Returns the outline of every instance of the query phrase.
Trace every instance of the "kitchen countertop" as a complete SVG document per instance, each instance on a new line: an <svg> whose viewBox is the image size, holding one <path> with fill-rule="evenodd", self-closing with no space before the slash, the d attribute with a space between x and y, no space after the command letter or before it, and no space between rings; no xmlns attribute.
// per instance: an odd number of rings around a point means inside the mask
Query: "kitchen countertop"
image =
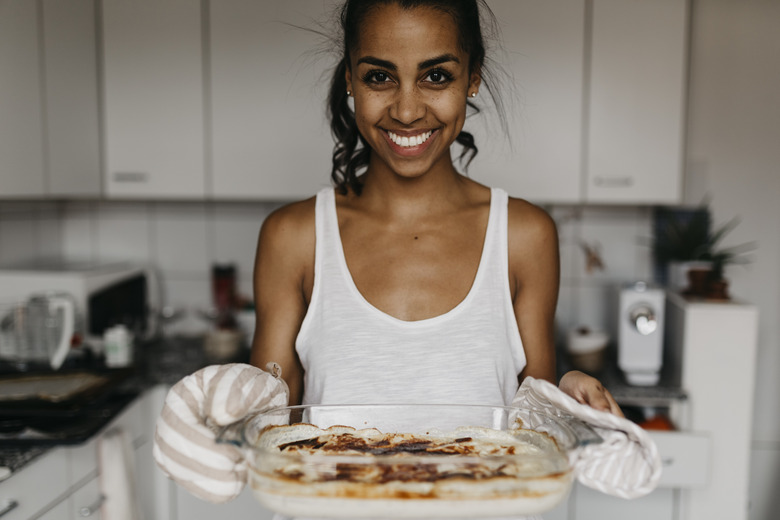
<svg viewBox="0 0 780 520"><path fill-rule="evenodd" d="M103 409L94 409L86 424L82 424L82 428L89 428L92 436L98 433L117 416L145 390L159 384L171 385L188 375L209 364L221 362L248 362L249 350L244 348L239 355L230 360L218 360L210 359L203 354L202 339L197 337L172 337L144 343L137 346L135 362L131 375L112 391L112 395L108 402L102 402ZM21 436L28 439L13 438L0 433L0 468L8 468L8 470L0 470L0 482L8 477L57 445L72 445L86 442L86 438L74 442L64 437L59 442L56 438L35 440L35 435L27 431Z"/></svg>

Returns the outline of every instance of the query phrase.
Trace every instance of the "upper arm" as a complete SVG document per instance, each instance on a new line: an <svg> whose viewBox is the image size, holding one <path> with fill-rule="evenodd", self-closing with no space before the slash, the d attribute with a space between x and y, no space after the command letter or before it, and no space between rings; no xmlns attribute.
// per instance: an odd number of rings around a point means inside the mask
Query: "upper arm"
<svg viewBox="0 0 780 520"><path fill-rule="evenodd" d="M526 366L520 375L521 379L528 375L555 383L556 375L554 337L554 318L558 295L560 270L559 261L558 238L555 223L548 214L541 209L522 200L510 199L509 210L509 264L511 290L514 310L526 356Z"/></svg>
<svg viewBox="0 0 780 520"><path fill-rule="evenodd" d="M306 312L311 291L314 259L314 206L312 199L281 208L270 215L264 222L259 235L254 272L254 291L256 311L256 327L252 346L251 363L263 369L270 361L279 364L282 369L282 376L289 386L291 404L298 404L302 398L303 384L303 370L295 350L295 341Z"/></svg>

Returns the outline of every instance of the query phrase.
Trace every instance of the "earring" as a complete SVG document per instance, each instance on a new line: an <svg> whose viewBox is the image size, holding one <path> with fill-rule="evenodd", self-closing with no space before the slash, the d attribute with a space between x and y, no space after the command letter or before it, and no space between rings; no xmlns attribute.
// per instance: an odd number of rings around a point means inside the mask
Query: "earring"
<svg viewBox="0 0 780 520"><path fill-rule="evenodd" d="M346 91L347 96L351 96L352 94L353 93L349 90Z"/></svg>
<svg viewBox="0 0 780 520"><path fill-rule="evenodd" d="M477 92L473 92L469 95L473 98L475 98L477 96Z"/></svg>

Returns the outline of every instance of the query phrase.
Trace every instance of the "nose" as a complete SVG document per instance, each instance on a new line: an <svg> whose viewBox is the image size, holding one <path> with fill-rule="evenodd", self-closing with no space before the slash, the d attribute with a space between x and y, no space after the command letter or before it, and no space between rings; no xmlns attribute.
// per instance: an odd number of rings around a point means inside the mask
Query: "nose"
<svg viewBox="0 0 780 520"><path fill-rule="evenodd" d="M419 90L414 87L410 86L400 88L396 91L396 95L390 110L390 116L397 121L405 125L409 125L424 117L426 110L426 106Z"/></svg>

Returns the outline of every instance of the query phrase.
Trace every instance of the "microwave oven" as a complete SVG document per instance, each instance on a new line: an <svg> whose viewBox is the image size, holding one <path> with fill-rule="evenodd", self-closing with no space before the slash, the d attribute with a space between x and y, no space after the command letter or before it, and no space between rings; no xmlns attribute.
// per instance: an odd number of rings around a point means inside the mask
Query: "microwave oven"
<svg viewBox="0 0 780 520"><path fill-rule="evenodd" d="M117 324L127 325L133 331L145 333L148 326L149 298L149 271L143 266L125 263L48 260L37 260L17 265L0 267L0 302L7 303L25 301L33 295L57 292L67 293L74 298L79 321L88 337L102 336L106 329Z"/></svg>

